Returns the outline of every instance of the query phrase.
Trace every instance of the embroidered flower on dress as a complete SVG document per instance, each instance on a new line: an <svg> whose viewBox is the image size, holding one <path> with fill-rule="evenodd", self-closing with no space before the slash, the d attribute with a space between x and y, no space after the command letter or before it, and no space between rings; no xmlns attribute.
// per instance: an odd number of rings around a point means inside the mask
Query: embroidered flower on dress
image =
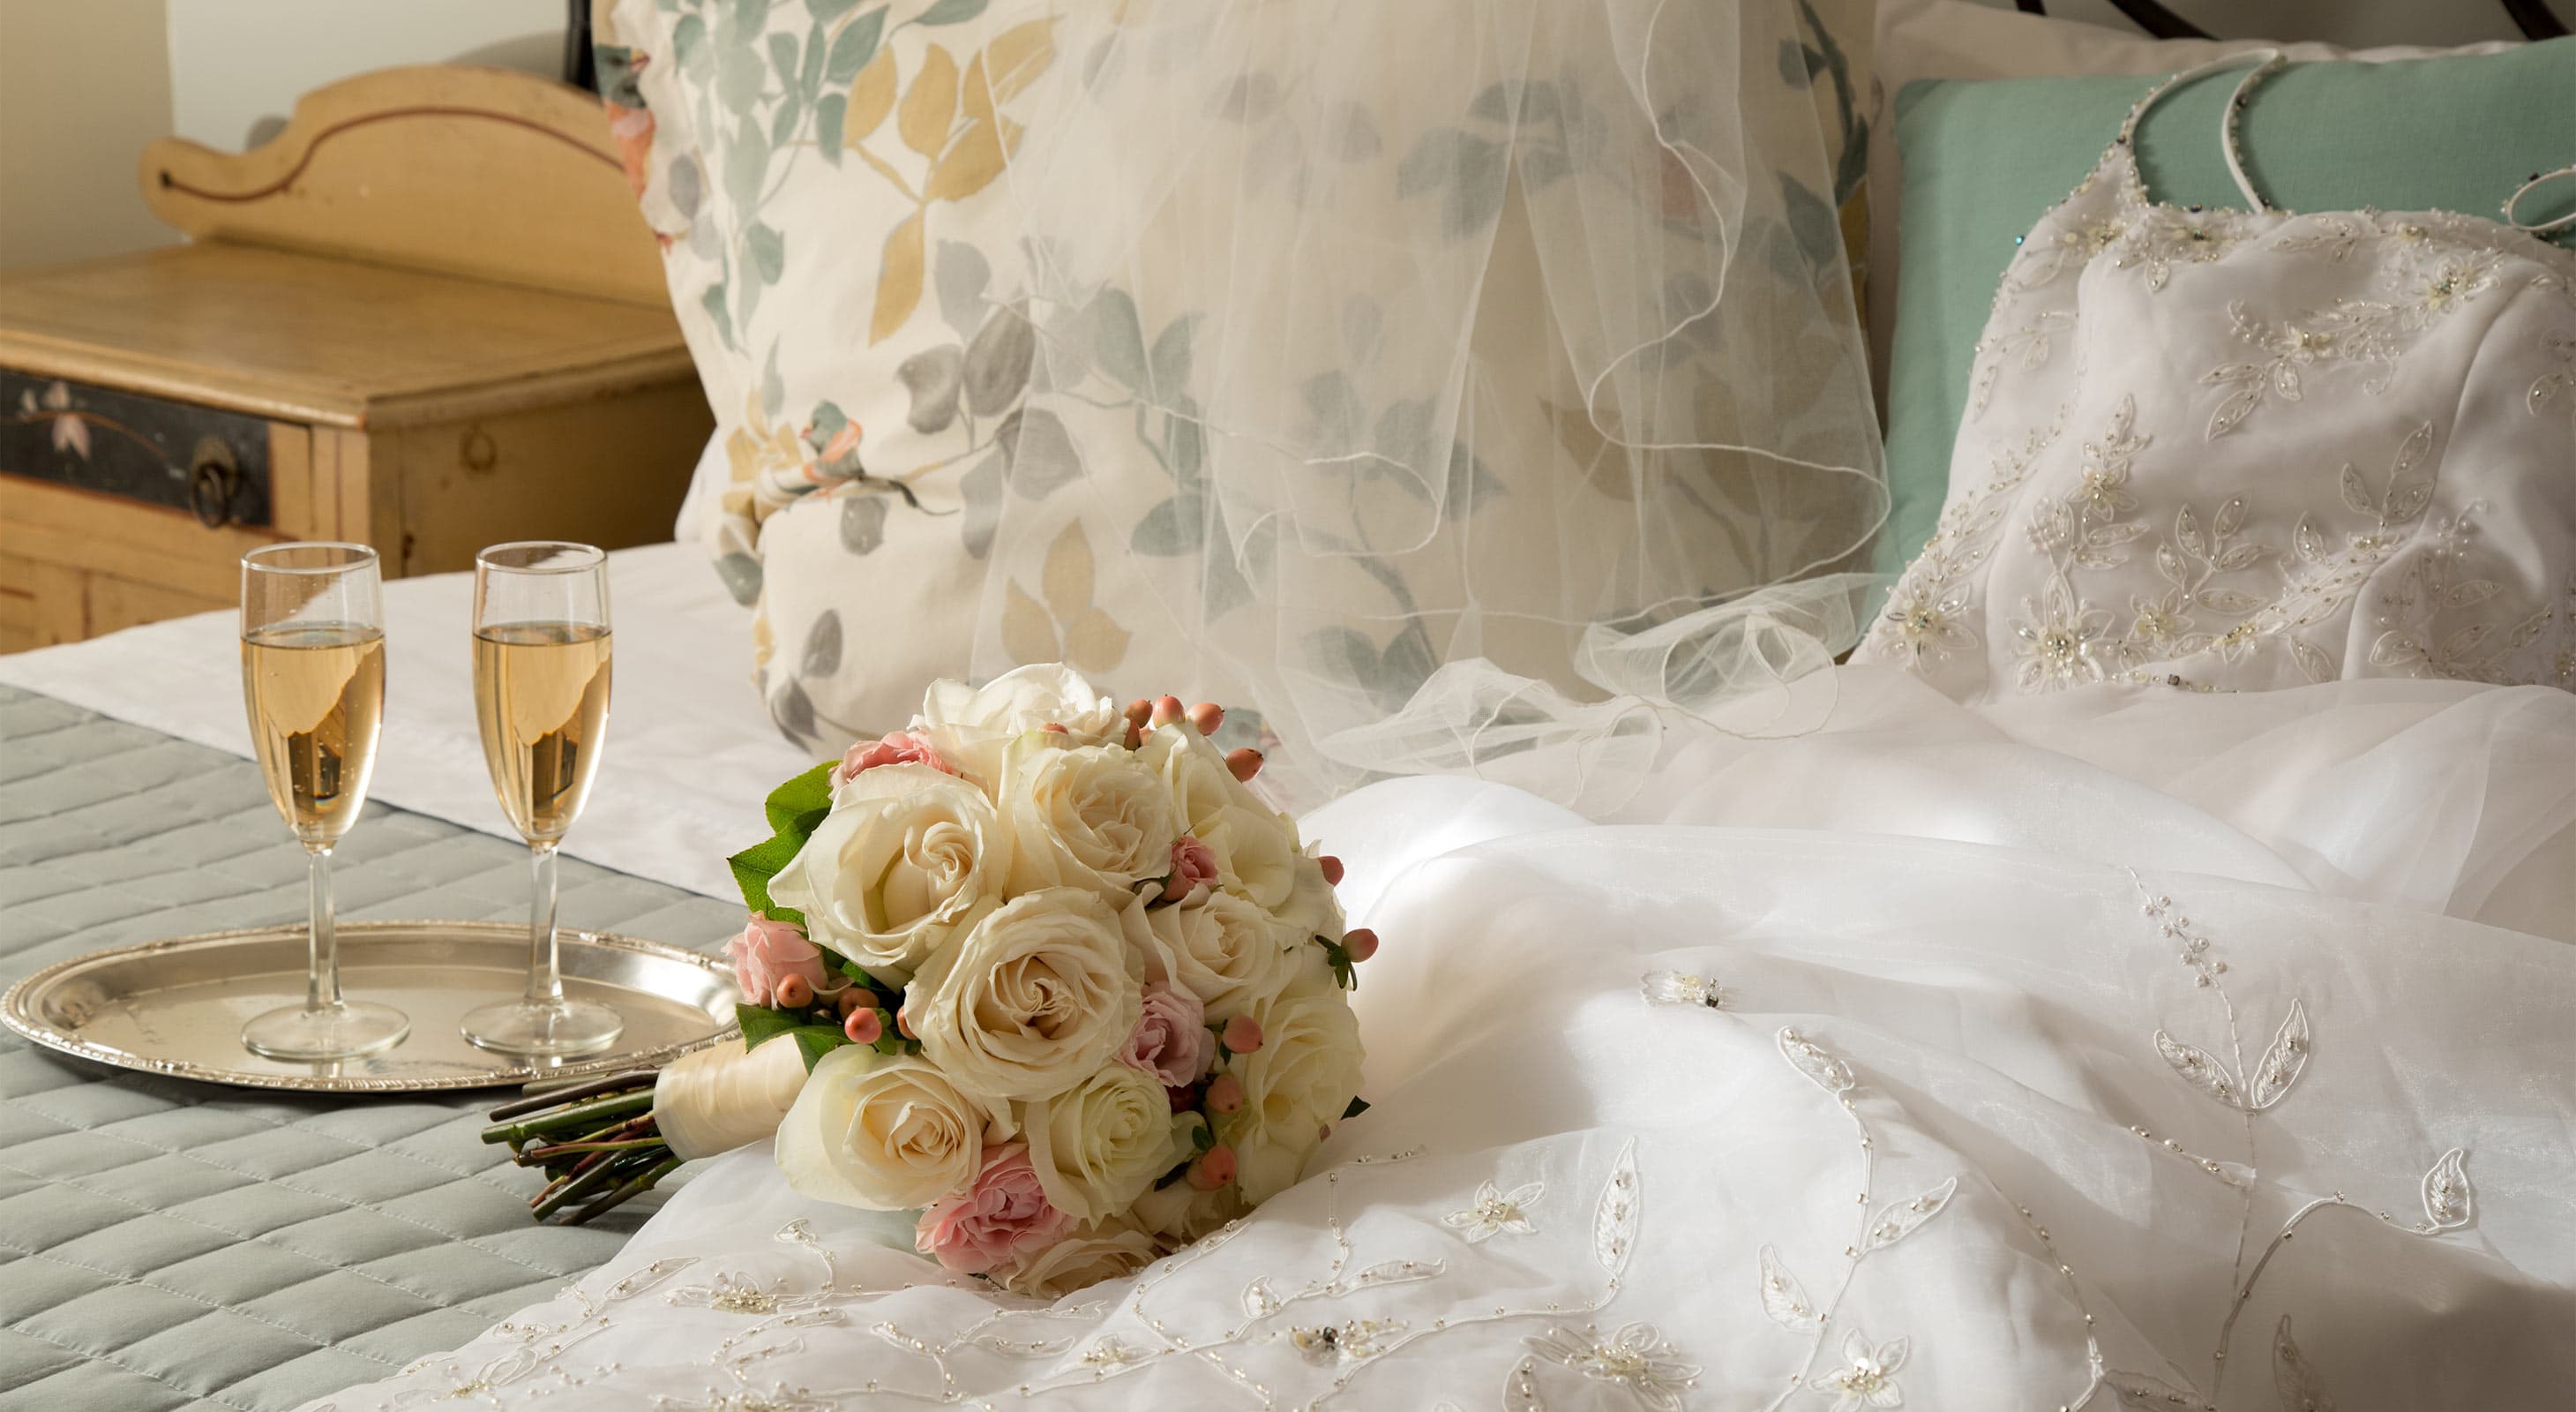
<svg viewBox="0 0 2576 1412"><path fill-rule="evenodd" d="M1726 1009L1726 992L1714 979L1696 974L1657 970L1645 974L1641 979L1641 992L1646 1002L1652 1004L1702 1006L1713 1009Z"/></svg>
<svg viewBox="0 0 2576 1412"><path fill-rule="evenodd" d="M1940 657L1949 652L1973 653L1981 647L1978 637L1964 625L1965 592L1955 589L1948 591L1901 591L1892 597L1882 617L1886 632L1894 639L1894 645L1909 661Z"/></svg>
<svg viewBox="0 0 2576 1412"><path fill-rule="evenodd" d="M2149 291L2161 291L2168 282L2173 265L2217 262L2246 237L2249 225L2241 213L2214 210L2197 211L2152 205L2134 229L2135 237L2116 263L2119 268L2143 267Z"/></svg>
<svg viewBox="0 0 2576 1412"><path fill-rule="evenodd" d="M1467 1243L1478 1244L1499 1233L1531 1234L1535 1228L1524 1207L1540 1198L1544 1188L1540 1182L1526 1183L1505 1194L1489 1180L1481 1182L1469 1207L1449 1213L1442 1218L1444 1225L1459 1230Z"/></svg>
<svg viewBox="0 0 2576 1412"><path fill-rule="evenodd" d="M1385 1351L1381 1338L1404 1332L1406 1325L1400 1320L1358 1319L1338 1325L1290 1328L1287 1336L1293 1347L1310 1363L1328 1365L1343 1361L1363 1360Z"/></svg>
<svg viewBox="0 0 2576 1412"><path fill-rule="evenodd" d="M2059 689L2104 679L2105 669L2099 655L2113 616L2108 610L2096 608L2077 595L2064 573L2053 575L2041 600L2023 599L2023 616L2011 620L2022 660L2017 679L2024 693Z"/></svg>
<svg viewBox="0 0 2576 1412"><path fill-rule="evenodd" d="M1902 1338L1874 1347L1863 1333L1856 1329L1846 1333L1841 1350L1846 1365L1824 1376L1823 1385L1840 1393L1834 1412L1855 1412L1863 1407L1894 1408L1902 1406L1903 1397L1893 1375L1901 1367L1909 1351L1909 1340Z"/></svg>
<svg viewBox="0 0 2576 1412"><path fill-rule="evenodd" d="M1578 1332L1553 1327L1544 1335L1530 1337L1525 1341L1538 1355L1593 1379L1622 1384L1653 1412L1679 1412L1683 1393L1694 1387L1702 1367L1680 1361L1673 1347L1652 1324L1638 1322L1621 1327L1606 1343L1599 1340L1597 1329L1588 1325Z"/></svg>

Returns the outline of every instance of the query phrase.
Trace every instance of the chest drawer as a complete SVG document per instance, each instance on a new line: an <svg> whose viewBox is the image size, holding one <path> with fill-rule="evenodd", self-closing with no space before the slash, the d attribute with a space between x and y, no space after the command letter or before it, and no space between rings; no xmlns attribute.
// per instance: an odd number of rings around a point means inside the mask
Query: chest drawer
<svg viewBox="0 0 2576 1412"><path fill-rule="evenodd" d="M258 417L0 368L0 472L144 504L187 512L211 529L225 526L268 527L273 517L270 423Z"/></svg>

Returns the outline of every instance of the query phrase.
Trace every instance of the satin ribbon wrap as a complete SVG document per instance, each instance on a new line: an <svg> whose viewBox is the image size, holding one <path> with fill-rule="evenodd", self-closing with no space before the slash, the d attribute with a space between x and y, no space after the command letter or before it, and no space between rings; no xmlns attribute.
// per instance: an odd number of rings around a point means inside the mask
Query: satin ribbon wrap
<svg viewBox="0 0 2576 1412"><path fill-rule="evenodd" d="M720 1044L684 1055L661 1070L655 1084L653 1110L661 1134L675 1155L685 1160L711 1156L759 1141L774 1134L805 1082L807 1071L796 1043L773 1040L747 1052L730 1044Z"/></svg>

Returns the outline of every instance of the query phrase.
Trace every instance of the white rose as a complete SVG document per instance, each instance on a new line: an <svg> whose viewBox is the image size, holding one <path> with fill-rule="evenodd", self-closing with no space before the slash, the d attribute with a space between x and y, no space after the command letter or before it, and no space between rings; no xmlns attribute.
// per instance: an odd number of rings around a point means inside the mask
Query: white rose
<svg viewBox="0 0 2576 1412"><path fill-rule="evenodd" d="M1318 936L1328 937L1337 942L1343 937L1346 927L1336 888L1326 880L1321 864L1312 856L1301 854L1292 863L1292 883L1287 898L1275 911L1282 929L1302 941Z"/></svg>
<svg viewBox="0 0 2576 1412"><path fill-rule="evenodd" d="M1154 1238L1126 1220L1115 1219L1082 1227L1056 1243L1021 1259L1013 1268L995 1273L1000 1283L1012 1293L1053 1299L1101 1282L1130 1275L1158 1257L1159 1250Z"/></svg>
<svg viewBox="0 0 2576 1412"><path fill-rule="evenodd" d="M804 912L808 938L897 981L959 937L1002 900L1010 866L1010 840L993 808L973 785L921 764L892 764L866 770L838 787L831 811L792 860L769 881L771 898Z"/></svg>
<svg viewBox="0 0 2576 1412"><path fill-rule="evenodd" d="M1273 810L1233 774L1214 745L1185 721L1170 723L1148 734L1136 756L1162 777L1173 798L1180 831L1197 837L1217 857L1222 885L1243 892L1265 908L1276 908L1286 899L1293 882L1293 864L1302 852L1292 821Z"/></svg>
<svg viewBox="0 0 2576 1412"><path fill-rule="evenodd" d="M1294 1184L1327 1125L1338 1122L1360 1086L1363 1054L1356 1019L1345 997L1328 975L1310 972L1272 1002L1251 1012L1263 1030L1260 1049L1228 1060L1228 1069L1244 1087L1245 1103L1237 1113L1217 1119L1217 1137L1234 1149L1238 1162L1237 1183L1245 1200L1258 1204Z"/></svg>
<svg viewBox="0 0 2576 1412"><path fill-rule="evenodd" d="M945 679L932 683L911 729L930 737L944 758L989 787L1001 778L1005 750L1019 735L1050 723L1064 725L1072 744L1091 745L1124 739L1124 715L1076 672L1060 664L1039 664L1016 668L980 688Z"/></svg>
<svg viewBox="0 0 2576 1412"><path fill-rule="evenodd" d="M1051 1204L1085 1222L1123 1213L1158 1178L1195 1150L1190 1134L1203 1121L1195 1114L1173 1114L1163 1085L1152 1076L1114 1062L1065 1093L1027 1104L1022 1117L1031 1164Z"/></svg>
<svg viewBox="0 0 2576 1412"><path fill-rule="evenodd" d="M1153 908L1144 913L1145 923L1165 954L1171 980L1189 990L1201 1001L1207 1020L1218 1023L1272 1000L1299 974L1300 950L1322 955L1304 936L1286 932L1271 914L1240 894L1208 890L1197 902Z"/></svg>
<svg viewBox="0 0 2576 1412"><path fill-rule="evenodd" d="M1184 1180L1146 1191L1133 1205L1130 1218L1142 1228L1171 1243L1184 1243L1204 1238L1250 1210L1233 1184L1202 1192Z"/></svg>
<svg viewBox="0 0 2576 1412"><path fill-rule="evenodd" d="M1167 876L1173 867L1172 846L1178 833L1171 798L1160 777L1120 746L1068 746L1052 733L1030 733L1009 748L999 799L1013 836L1012 890L1018 892L1053 886L1083 887L1101 893L1115 906L1141 882Z"/></svg>
<svg viewBox="0 0 2576 1412"><path fill-rule="evenodd" d="M983 1141L994 1115L918 1057L881 1055L869 1046L852 1044L833 1049L818 1061L777 1131L775 1160L795 1191L814 1198L874 1210L907 1210L927 1206L970 1182L980 1167Z"/></svg>
<svg viewBox="0 0 2576 1412"><path fill-rule="evenodd" d="M1127 943L1118 914L1093 892L1071 888L1051 888L1024 894L985 916L961 941L935 954L912 979L905 998L905 1017L928 1058L964 1088L990 1100L1047 1098L1071 1088L1105 1065L1134 1028L1142 1008L1143 958Z"/></svg>

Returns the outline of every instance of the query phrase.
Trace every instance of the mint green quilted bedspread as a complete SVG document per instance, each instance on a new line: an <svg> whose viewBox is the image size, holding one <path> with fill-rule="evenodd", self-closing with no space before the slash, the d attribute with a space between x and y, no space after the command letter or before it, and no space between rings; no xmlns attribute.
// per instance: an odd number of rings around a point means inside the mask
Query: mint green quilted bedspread
<svg viewBox="0 0 2576 1412"><path fill-rule="evenodd" d="M0 1409L52 1412L266 1412L387 1375L420 1355L454 1346L607 1259L652 1207L650 1196L583 1230L533 1227L524 1204L540 1178L506 1166L476 1138L484 1098L331 1100L225 1089L110 1069L55 1055L0 1030ZM43 965L91 950L187 933L297 921L303 915L304 868L247 761L0 686L0 988ZM510 919L525 915L525 850L508 841L373 805L339 852L335 880L344 917ZM738 907L569 860L563 863L565 924L702 947L739 926Z"/></svg>

